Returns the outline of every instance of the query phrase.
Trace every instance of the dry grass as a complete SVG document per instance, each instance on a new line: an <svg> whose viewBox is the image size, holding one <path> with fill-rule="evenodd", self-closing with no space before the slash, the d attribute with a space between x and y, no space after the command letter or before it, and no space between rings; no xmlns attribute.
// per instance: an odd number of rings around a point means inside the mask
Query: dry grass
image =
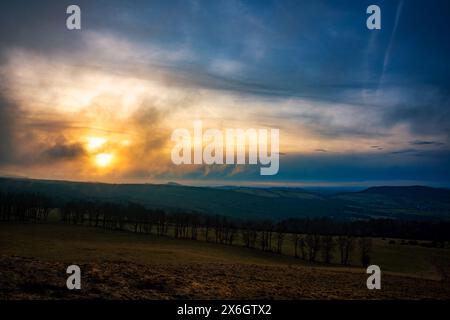
<svg viewBox="0 0 450 320"><path fill-rule="evenodd" d="M413 273L395 274L383 270L381 290L370 291L366 287L367 274L363 268L344 268L337 266L309 265L299 259L233 246L227 246L199 241L179 240L119 232L106 231L90 228L55 224L51 225L0 225L0 299L91 299L95 298L110 299L450 299L450 286L438 281L422 278ZM71 264L80 265L82 272L82 291L71 291L66 288L66 267Z"/></svg>
<svg viewBox="0 0 450 320"><path fill-rule="evenodd" d="M79 264L82 271L82 289L78 291L70 291L65 286L66 276L65 269L68 265L62 262L48 261L19 257L1 256L0 261L0 299L185 299L448 299L450 295L450 287L437 281L389 275L382 276L382 290L368 290L365 286L366 275L362 273L347 272L310 267L268 266L241 264L202 263L176 264L140 264L121 260Z"/></svg>

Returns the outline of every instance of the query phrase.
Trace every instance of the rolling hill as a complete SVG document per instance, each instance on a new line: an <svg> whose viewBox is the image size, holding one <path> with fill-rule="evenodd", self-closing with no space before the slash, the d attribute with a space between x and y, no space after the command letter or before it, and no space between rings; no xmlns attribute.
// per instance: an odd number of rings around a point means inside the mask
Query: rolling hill
<svg viewBox="0 0 450 320"><path fill-rule="evenodd" d="M237 218L264 219L278 220L290 217L320 217L324 216L345 219L355 219L375 217L384 217L408 219L450 219L450 190L419 186L405 187L374 187L358 192L349 192L332 195L325 195L308 191L298 188L261 188L239 187L218 188L185 186L172 183L168 184L115 184L61 181L8 178L0 178L0 192L31 192L43 194L53 199L55 206L59 206L69 201L79 199L120 203L132 202L141 204L149 208L159 208L171 211L180 209L210 214L219 214Z"/></svg>
<svg viewBox="0 0 450 320"><path fill-rule="evenodd" d="M421 186L384 186L380 187L372 187L359 192L347 193L334 196L333 199L342 201L346 203L346 210L354 212L358 212L363 215L375 216L377 217L381 216L410 219L442 218L447 220L450 216L450 190L446 189Z"/></svg>

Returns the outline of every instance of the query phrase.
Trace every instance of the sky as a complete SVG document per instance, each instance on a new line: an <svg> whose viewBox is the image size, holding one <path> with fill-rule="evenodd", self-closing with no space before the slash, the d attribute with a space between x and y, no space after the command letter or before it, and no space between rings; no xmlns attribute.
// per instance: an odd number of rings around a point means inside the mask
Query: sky
<svg viewBox="0 0 450 320"><path fill-rule="evenodd" d="M2 5L0 20L0 175L52 179L113 182L162 183L170 181L202 185L283 185L288 186L317 185L402 185L421 184L450 187L450 80L449 1L431 1L283 1L18 1ZM171 133L178 128L192 129L194 120L202 120L204 128L275 128L280 130L280 167L277 175L261 177L258 165L174 165L170 159ZM67 30L66 25L66 7L75 3L81 7L81 30ZM368 30L366 9L371 3L381 7L381 30Z"/></svg>

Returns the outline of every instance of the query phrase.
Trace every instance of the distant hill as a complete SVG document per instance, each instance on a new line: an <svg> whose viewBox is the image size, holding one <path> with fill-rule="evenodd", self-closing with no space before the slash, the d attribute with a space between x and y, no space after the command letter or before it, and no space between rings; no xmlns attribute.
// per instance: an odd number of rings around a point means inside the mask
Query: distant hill
<svg viewBox="0 0 450 320"><path fill-rule="evenodd" d="M426 187L424 186L404 186L400 187L394 186L382 186L380 187L372 187L362 191L359 193L372 194L378 194L393 198L413 198L417 200L420 199L427 201L430 200L448 200L450 197L450 190L448 189Z"/></svg>
<svg viewBox="0 0 450 320"><path fill-rule="evenodd" d="M432 217L448 219L450 216L450 189L436 188L421 186L382 186L380 187L373 187L357 192L340 194L333 197L333 199L343 201L346 203L348 210L358 212L364 215L387 216L391 216L399 218L415 218L419 219Z"/></svg>
<svg viewBox="0 0 450 320"><path fill-rule="evenodd" d="M386 217L406 219L450 219L450 190L418 186L408 187L373 187L362 191L328 195L308 191L298 188L279 188L226 187L222 188L182 186L174 183L166 184L114 184L26 179L6 178L0 178L0 192L37 192L51 197L57 207L69 201L80 199L121 203L133 202L141 204L149 208L160 208L172 211L180 209L210 214L217 214L240 218L277 220L292 217L320 217L325 216L343 219L357 219L375 217Z"/></svg>

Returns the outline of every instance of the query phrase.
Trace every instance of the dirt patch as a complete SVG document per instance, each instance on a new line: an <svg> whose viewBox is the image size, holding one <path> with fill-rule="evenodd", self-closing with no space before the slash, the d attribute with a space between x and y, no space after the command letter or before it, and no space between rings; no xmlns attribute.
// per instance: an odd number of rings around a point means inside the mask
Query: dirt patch
<svg viewBox="0 0 450 320"><path fill-rule="evenodd" d="M0 299L7 299L221 299L450 299L450 286L436 281L389 275L382 275L382 289L370 291L366 287L366 274L314 268L310 267L270 266L239 264L223 264L219 263L203 264L194 263L184 264L145 265L126 261L101 261L90 263L79 263L82 273L82 289L70 291L66 287L66 273L67 263L40 260L15 256L1 256L0 261Z"/></svg>

